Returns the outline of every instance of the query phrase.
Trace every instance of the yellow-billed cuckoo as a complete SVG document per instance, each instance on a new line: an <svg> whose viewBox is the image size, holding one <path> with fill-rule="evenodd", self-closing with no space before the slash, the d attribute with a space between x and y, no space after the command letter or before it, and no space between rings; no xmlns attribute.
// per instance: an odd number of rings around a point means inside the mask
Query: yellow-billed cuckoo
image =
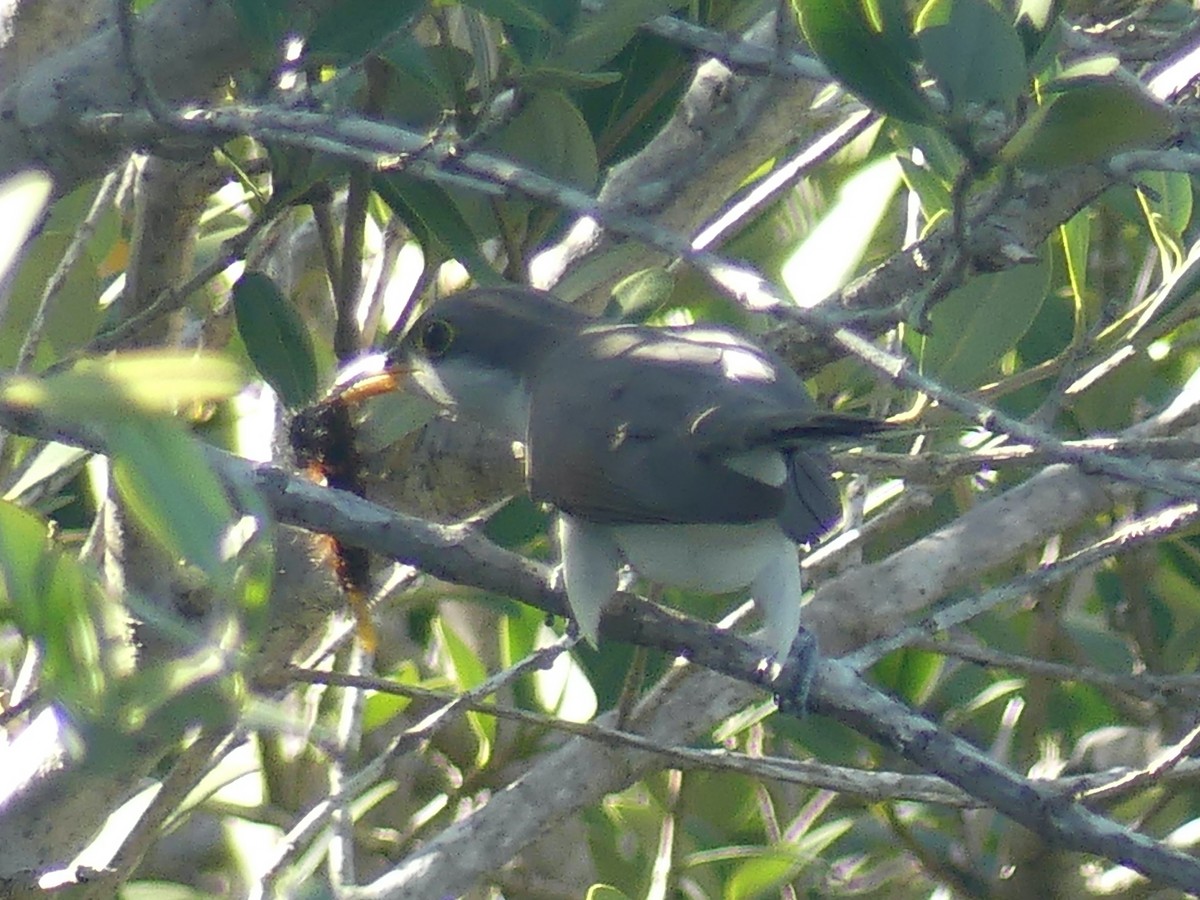
<svg viewBox="0 0 1200 900"><path fill-rule="evenodd" d="M810 543L839 519L841 503L822 444L881 428L875 420L817 412L802 380L780 358L733 331L713 326L653 327L598 322L546 293L520 288L488 288L451 295L424 312L390 356L437 402L525 444L526 479L531 496L557 508L565 590L580 632L595 645L604 606L615 593L622 563L652 582L718 594L748 587L765 620L765 644L782 664L800 628L801 582L796 543Z"/></svg>

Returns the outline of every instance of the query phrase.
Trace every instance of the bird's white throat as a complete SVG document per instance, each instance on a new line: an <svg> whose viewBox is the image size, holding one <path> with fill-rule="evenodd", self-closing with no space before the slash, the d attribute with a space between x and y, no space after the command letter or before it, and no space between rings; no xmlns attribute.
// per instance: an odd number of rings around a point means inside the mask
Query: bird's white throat
<svg viewBox="0 0 1200 900"><path fill-rule="evenodd" d="M475 421L516 441L524 441L529 414L529 395L523 380L508 371L474 364L461 359L440 360L435 364L423 360L413 371L413 377L421 387L435 402L453 409L463 417Z"/></svg>

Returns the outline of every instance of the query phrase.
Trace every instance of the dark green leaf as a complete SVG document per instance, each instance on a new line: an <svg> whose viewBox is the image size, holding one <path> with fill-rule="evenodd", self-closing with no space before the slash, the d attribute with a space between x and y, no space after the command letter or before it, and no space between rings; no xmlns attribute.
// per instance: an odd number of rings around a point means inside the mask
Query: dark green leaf
<svg viewBox="0 0 1200 900"><path fill-rule="evenodd" d="M596 72L578 72L560 68L535 67L516 74L516 81L525 88L532 91L553 90L566 92L599 88L619 82L622 77L620 73L604 71Z"/></svg>
<svg viewBox="0 0 1200 900"><path fill-rule="evenodd" d="M590 131L574 104L560 92L544 91L530 95L514 117L480 143L481 149L573 187L589 192L594 188L598 171L596 147ZM490 202L476 192L454 191L452 195L460 212L482 239L502 234L509 238L520 235L525 231L529 217L537 207L536 202L517 197L500 202Z"/></svg>
<svg viewBox="0 0 1200 900"><path fill-rule="evenodd" d="M388 205L413 231L419 242L427 245L432 241L438 242L471 273L472 277L481 284L495 284L502 280L479 250L478 239L471 227L442 187L398 171L377 173L372 179L372 187Z"/></svg>
<svg viewBox="0 0 1200 900"><path fill-rule="evenodd" d="M528 63L541 61L561 47L566 37L576 25L581 8L580 0L525 0L524 5L533 10L550 27L523 27L518 23L508 23L504 30L510 44L522 61Z"/></svg>
<svg viewBox="0 0 1200 900"><path fill-rule="evenodd" d="M613 287L612 296L620 310L621 318L640 319L668 301L675 287L675 277L663 267L652 267L633 273Z"/></svg>
<svg viewBox="0 0 1200 900"><path fill-rule="evenodd" d="M294 0L231 0L231 4L246 36L249 43L261 52L279 52L281 42L289 29L298 30L298 24L295 20Z"/></svg>
<svg viewBox="0 0 1200 900"><path fill-rule="evenodd" d="M583 72L595 70L618 54L633 38L642 23L686 5L686 0L610 0L597 12L591 15L570 36L560 51L547 60L549 65Z"/></svg>
<svg viewBox="0 0 1200 900"><path fill-rule="evenodd" d="M960 111L968 104L996 104L1011 109L1027 84L1024 48L1015 29L1005 17L986 0L932 0L924 8L918 21L917 37L927 69L937 79L953 108Z"/></svg>
<svg viewBox="0 0 1200 900"><path fill-rule="evenodd" d="M408 80L442 101L445 106L452 97L452 78L448 77L449 61L439 65L435 63L435 53L444 53L448 48L427 48L408 34L399 34L381 47L378 55L394 68L398 78ZM464 72L469 70L469 55L455 66Z"/></svg>
<svg viewBox="0 0 1200 900"><path fill-rule="evenodd" d="M533 95L514 119L493 138L483 144L486 149L519 162L540 173L583 190L592 190L598 176L598 165L595 144L587 126L575 105L562 92L544 91Z"/></svg>
<svg viewBox="0 0 1200 900"><path fill-rule="evenodd" d="M929 335L925 338L922 359L923 369L951 388L976 387L1001 357L1013 348L1034 320L1045 298L1050 283L1051 265L1046 254L1040 263L976 277L954 291L931 311Z"/></svg>
<svg viewBox="0 0 1200 900"><path fill-rule="evenodd" d="M912 23L908 0L864 0L864 6L868 19L874 28L882 34L890 47L910 62L917 62L920 58L920 48L912 32Z"/></svg>
<svg viewBox="0 0 1200 900"><path fill-rule="evenodd" d="M472 7L489 16L507 24L537 31L553 31L557 30L552 20L543 11L542 4L536 0L463 0L465 5Z"/></svg>
<svg viewBox="0 0 1200 900"><path fill-rule="evenodd" d="M1001 158L1014 165L1041 170L1100 162L1123 151L1161 146L1176 133L1177 123L1172 112L1135 84L1114 80L1090 82L1054 97L1025 122L1001 152Z"/></svg>
<svg viewBox="0 0 1200 900"><path fill-rule="evenodd" d="M926 122L933 119L932 111L918 86L915 72L910 62L911 48L907 41L897 38L893 25L885 32L880 30L883 24L875 22L863 0L793 0L799 13L801 27L809 44L837 79L881 112L907 121Z"/></svg>
<svg viewBox="0 0 1200 900"><path fill-rule="evenodd" d="M315 398L318 384L316 357L308 330L292 304L285 298L271 279L263 273L248 272L233 285L232 296L237 326L250 358L259 372L288 408L297 408Z"/></svg>
<svg viewBox="0 0 1200 900"><path fill-rule="evenodd" d="M357 59L378 45L390 35L405 28L416 14L424 9L425 0L341 0L317 20L305 44L306 53L317 61L338 64Z"/></svg>

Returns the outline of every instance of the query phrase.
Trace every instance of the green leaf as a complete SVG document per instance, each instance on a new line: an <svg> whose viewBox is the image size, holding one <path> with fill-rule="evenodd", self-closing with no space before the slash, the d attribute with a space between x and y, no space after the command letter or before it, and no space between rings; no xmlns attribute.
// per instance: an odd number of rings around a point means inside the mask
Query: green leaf
<svg viewBox="0 0 1200 900"><path fill-rule="evenodd" d="M318 381L316 357L310 335L297 311L268 276L257 272L248 272L233 285L232 298L238 329L250 358L259 372L277 393L285 406L293 409L313 400L317 394Z"/></svg>
<svg viewBox="0 0 1200 900"><path fill-rule="evenodd" d="M113 462L113 479L127 507L143 525L146 531L170 553L198 567L211 577L225 581L228 574L222 552L223 536L236 519L222 485L209 465L198 443L173 420L130 416L124 423L107 429L106 439Z"/></svg>
<svg viewBox="0 0 1200 900"><path fill-rule="evenodd" d="M1057 19L1061 12L1064 5L1064 0L1019 0L1015 21L1044 34Z"/></svg>
<svg viewBox="0 0 1200 900"><path fill-rule="evenodd" d="M924 165L919 165L907 156L898 155L897 159L900 164L905 182L910 190L917 194L921 204L923 215L927 221L931 221L950 210L953 202L950 188L937 175Z"/></svg>
<svg viewBox="0 0 1200 900"><path fill-rule="evenodd" d="M237 363L222 355L172 350L124 351L114 356L81 360L70 371L46 377L45 382L51 390L76 399L86 394L88 384L104 384L144 411L173 412L186 404L219 402L231 398L246 386L247 376Z"/></svg>
<svg viewBox="0 0 1200 900"><path fill-rule="evenodd" d="M1139 185L1149 189L1142 192L1149 208L1156 219L1155 227L1166 230L1177 243L1182 245L1184 233L1192 221L1194 199L1191 178L1186 172L1142 172L1136 177Z"/></svg>
<svg viewBox="0 0 1200 900"><path fill-rule="evenodd" d="M215 354L192 354L175 351L133 351L106 358L80 361L74 368L42 377L14 376L0 379L0 399L12 406L39 410L44 414L97 427L120 426L128 417L150 412L173 412L181 406L227 399L243 387L246 381L237 365Z"/></svg>
<svg viewBox="0 0 1200 900"><path fill-rule="evenodd" d="M338 64L358 59L392 34L406 28L416 14L424 9L426 0L341 0L316 21L305 45L306 52L314 61Z"/></svg>
<svg viewBox="0 0 1200 900"><path fill-rule="evenodd" d="M877 227L891 207L892 200L901 182L901 170L894 157L884 156L858 169L839 189L835 199L816 224L783 263L780 276L795 301L802 306L818 302L845 284L858 269Z"/></svg>
<svg viewBox="0 0 1200 900"><path fill-rule="evenodd" d="M1001 151L1001 159L1014 165L1037 170L1049 170L1061 167L1101 162L1123 151L1161 146L1176 133L1177 125L1173 113L1138 86L1129 82L1112 79L1103 81L1090 81L1053 98L1030 117Z"/></svg>
<svg viewBox="0 0 1200 900"><path fill-rule="evenodd" d="M581 9L581 0L525 0L524 4L546 24L535 27L522 27L520 23L507 22L504 31L510 45L522 62L529 63L543 60L559 49L578 22Z"/></svg>
<svg viewBox="0 0 1200 900"><path fill-rule="evenodd" d="M763 847L752 854L750 858L739 863L725 886L724 897L728 900L751 900L777 892L782 885L794 879L800 867L794 855L785 848L773 848Z"/></svg>
<svg viewBox="0 0 1200 900"><path fill-rule="evenodd" d="M542 174L583 190L592 190L599 174L595 144L590 131L575 105L562 92L542 91L531 96L516 117L492 139L482 144L490 151L517 161Z"/></svg>
<svg viewBox="0 0 1200 900"><path fill-rule="evenodd" d="M530 91L560 91L567 92L599 88L622 81L622 73L605 71L595 72L577 72L561 67L531 67L516 74L515 79L521 86Z"/></svg>
<svg viewBox="0 0 1200 900"><path fill-rule="evenodd" d="M686 5L688 0L608 0L599 11L589 16L570 36L559 51L546 61L550 65L584 72L595 70L618 54L634 37L642 23Z"/></svg>
<svg viewBox="0 0 1200 900"><path fill-rule="evenodd" d="M1032 59L1036 56L1061 15L1065 0L1020 0L1015 19L1015 25L1028 58Z"/></svg>
<svg viewBox="0 0 1200 900"><path fill-rule="evenodd" d="M1049 289L1052 267L1044 250L1042 261L1036 264L978 276L951 293L930 312L930 330L924 342L922 358L924 370L951 388L975 387L1002 356L1013 348L1035 319Z"/></svg>
<svg viewBox="0 0 1200 900"><path fill-rule="evenodd" d="M190 654L174 658L157 666L143 668L120 684L120 697L134 727L138 728L143 721L145 731L159 734L166 738L181 734L195 725L232 727L239 713L234 679L225 677L219 655L213 653L211 647L201 647Z"/></svg>
<svg viewBox="0 0 1200 900"><path fill-rule="evenodd" d="M392 96L399 91L410 91L415 88L428 95L430 104L437 100L443 109L453 101L453 79L450 69L459 68L464 73L469 71L470 56L460 57L456 48L428 48L408 34L400 34L395 36L381 47L377 55L392 67L396 84L388 85L386 101L388 110L392 111L392 104L398 100L401 109L408 104L404 98ZM412 116L406 116L404 121L413 122Z"/></svg>
<svg viewBox="0 0 1200 900"><path fill-rule="evenodd" d="M1054 78L1042 84L1042 93L1056 93L1077 88L1088 83L1097 83L1102 84L1111 79L1117 74L1121 66L1120 57L1109 54L1087 57L1071 64Z"/></svg>
<svg viewBox="0 0 1200 900"><path fill-rule="evenodd" d="M46 174L35 170L28 170L14 174L0 183L0 220L5 223L4 240L0 245L0 281L7 274L30 231L40 216L51 194L52 182Z"/></svg>
<svg viewBox="0 0 1200 900"><path fill-rule="evenodd" d="M586 894L586 900L632 900L629 896L615 887L607 884L596 884L590 886Z"/></svg>
<svg viewBox="0 0 1200 900"><path fill-rule="evenodd" d="M106 668L101 657L100 640L92 607L98 599L97 587L85 575L77 561L63 553L50 539L47 523L10 503L0 501L0 606L8 606L21 632L37 641L42 651L42 685L54 695L76 706L92 707L101 695L106 683Z"/></svg>
<svg viewBox="0 0 1200 900"><path fill-rule="evenodd" d="M640 319L664 304L670 299L675 287L675 277L663 267L656 266L633 273L612 288L612 298L619 307L621 319Z"/></svg>
<svg viewBox="0 0 1200 900"><path fill-rule="evenodd" d="M248 42L260 52L278 52L284 36L289 30L297 27L293 0L231 0L232 6Z"/></svg>
<svg viewBox="0 0 1200 900"><path fill-rule="evenodd" d="M996 104L1011 110L1028 82L1024 49L1015 27L986 0L929 0L918 18L917 35L926 67L941 85L953 109L961 112L967 104Z"/></svg>
<svg viewBox="0 0 1200 900"><path fill-rule="evenodd" d="M451 198L442 187L399 171L390 171L373 175L372 187L387 204L412 230L420 243L427 246L434 241L440 244L469 271L476 281L484 285L501 283L502 278L489 264L479 249L476 235Z"/></svg>
<svg viewBox="0 0 1200 900"><path fill-rule="evenodd" d="M1059 231L1067 268L1067 274L1075 309L1076 331L1080 329L1085 320L1087 277L1087 263L1091 232L1091 211L1085 209L1060 226ZM1082 333L1075 336L1082 337Z"/></svg>
<svg viewBox="0 0 1200 900"><path fill-rule="evenodd" d="M72 244L97 194L98 182L91 182L55 201L44 224L29 245L15 269L0 319L0 367L9 367L14 363L48 283ZM102 314L97 300L104 287L98 271L99 264L119 238L119 214L110 208L99 215L96 232L85 246L86 251L67 274L47 312L41 349L35 361L35 367L43 367L84 344L94 335ZM0 239L0 245L12 241L14 250L19 248L25 236L21 229L30 226L39 212L14 199L11 212L15 231ZM26 201L34 201L37 197L30 195ZM0 263L5 254L0 248Z"/></svg>
<svg viewBox="0 0 1200 900"><path fill-rule="evenodd" d="M584 191L592 191L598 176L598 164L595 144L590 131L574 104L561 93L548 91L532 94L513 118L479 145L482 150ZM506 237L520 234L528 217L537 206L535 202L519 198L492 203L477 193L456 190L451 193L462 216L473 225L475 232L483 238L505 233Z"/></svg>
<svg viewBox="0 0 1200 900"><path fill-rule="evenodd" d="M461 691L469 690L481 684L487 678L487 670L481 659L453 628L448 626L440 617L435 623L435 631L450 660L454 686ZM496 722L494 717L471 711L466 716L473 732L480 741L475 764L482 767L489 759L496 735Z"/></svg>
<svg viewBox="0 0 1200 900"><path fill-rule="evenodd" d="M542 8L542 4L531 0L463 0L464 5L470 6L491 17L507 24L538 31L557 31L555 25Z"/></svg>
<svg viewBox="0 0 1200 900"><path fill-rule="evenodd" d="M911 63L911 47L894 27L882 31L883 21L876 22L864 0L792 0L800 16L800 25L807 41L835 77L880 112L906 121L927 122L935 118L918 85L915 71Z"/></svg>

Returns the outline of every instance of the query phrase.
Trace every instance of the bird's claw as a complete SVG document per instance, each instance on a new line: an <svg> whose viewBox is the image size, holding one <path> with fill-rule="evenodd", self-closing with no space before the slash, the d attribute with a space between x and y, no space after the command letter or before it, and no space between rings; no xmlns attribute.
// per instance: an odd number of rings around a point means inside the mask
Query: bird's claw
<svg viewBox="0 0 1200 900"><path fill-rule="evenodd" d="M771 679L777 705L780 710L787 713L802 716L808 712L808 697L815 678L820 656L816 635L801 627L792 645L787 657L781 666L776 658L765 661L775 672L775 677Z"/></svg>

